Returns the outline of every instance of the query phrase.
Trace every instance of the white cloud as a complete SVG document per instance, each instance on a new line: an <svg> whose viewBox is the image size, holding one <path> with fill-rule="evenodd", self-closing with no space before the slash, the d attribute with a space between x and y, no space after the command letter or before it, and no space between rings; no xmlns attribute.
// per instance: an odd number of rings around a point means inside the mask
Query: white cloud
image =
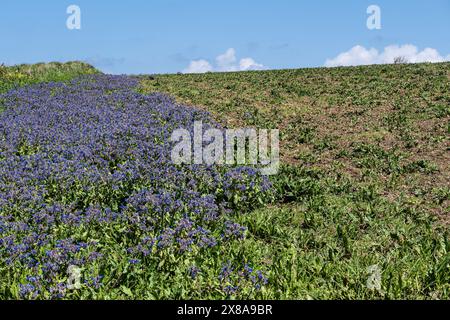
<svg viewBox="0 0 450 320"><path fill-rule="evenodd" d="M357 45L348 51L340 54L333 59L327 59L324 65L328 67L339 66L361 65L368 64L372 64L377 59L378 55L378 51L373 48L369 50L359 45Z"/></svg>
<svg viewBox="0 0 450 320"><path fill-rule="evenodd" d="M265 69L264 65L260 64L256 62L251 58L245 58L241 59L239 64L240 70L261 70Z"/></svg>
<svg viewBox="0 0 450 320"><path fill-rule="evenodd" d="M236 57L236 52L234 48L228 48L225 53L218 55L215 59L215 67L209 62L205 60L199 60L191 61L189 67L182 72L187 73L204 73L209 71L226 72L237 71L260 70L267 69L263 64L257 63L254 59L250 58L242 58L238 64L238 60Z"/></svg>
<svg viewBox="0 0 450 320"><path fill-rule="evenodd" d="M408 62L412 63L421 62L442 62L446 59L441 56L437 50L432 48L426 48L422 51L419 51L418 48L412 45L404 45L402 46L393 45L386 47L380 57L381 59L381 63L393 63L395 58L400 56L405 58Z"/></svg>
<svg viewBox="0 0 450 320"><path fill-rule="evenodd" d="M184 71L183 69L183 73L205 73L213 70L213 68L209 62L205 60L197 60L195 61L191 61L188 67Z"/></svg>
<svg viewBox="0 0 450 320"><path fill-rule="evenodd" d="M367 49L362 46L358 45L352 48L348 51L340 54L332 59L327 59L324 65L328 67L343 66L365 65L374 64L385 64L394 63L395 58L402 57L409 63L428 62L441 62L450 60L450 54L446 57L441 56L437 50L432 48L426 48L421 51L414 45L407 44L401 46L395 45L391 45L384 48L383 52L379 52L375 48Z"/></svg>
<svg viewBox="0 0 450 320"><path fill-rule="evenodd" d="M229 48L226 52L216 57L216 63L219 71L236 71L237 67L236 69L235 63L237 59L236 58L236 53L234 48Z"/></svg>

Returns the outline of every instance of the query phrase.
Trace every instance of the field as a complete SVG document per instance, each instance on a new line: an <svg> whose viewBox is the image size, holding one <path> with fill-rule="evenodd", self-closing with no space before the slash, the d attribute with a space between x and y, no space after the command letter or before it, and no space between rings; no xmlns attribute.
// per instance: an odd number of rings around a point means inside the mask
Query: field
<svg viewBox="0 0 450 320"><path fill-rule="evenodd" d="M450 139L450 63L388 65L191 75L113 76L102 75L87 65L73 63L0 68L0 127L0 297L31 299L237 299L450 299ZM180 126L190 127L198 118L213 126L271 128L280 129L282 165L280 172L268 180L249 167L229 167L175 166L163 161L168 158L170 132ZM77 289L66 287L71 276L68 267L81 266L82 281Z"/></svg>

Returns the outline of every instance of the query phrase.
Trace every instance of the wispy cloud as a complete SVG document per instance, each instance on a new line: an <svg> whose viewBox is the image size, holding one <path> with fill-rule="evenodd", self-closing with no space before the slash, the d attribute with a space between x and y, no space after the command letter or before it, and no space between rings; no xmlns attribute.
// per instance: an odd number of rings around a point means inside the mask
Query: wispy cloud
<svg viewBox="0 0 450 320"><path fill-rule="evenodd" d="M188 67L182 71L185 73L203 73L211 71L224 72L237 71L260 70L267 69L263 64L257 63L254 59L249 57L238 60L236 56L236 52L234 48L229 48L222 54L218 55L215 59L215 63L214 65L208 61L203 59L199 60L195 60L191 61Z"/></svg>
<svg viewBox="0 0 450 320"><path fill-rule="evenodd" d="M340 54L334 58L326 60L325 65L328 67L343 66L368 65L373 64L387 64L394 63L395 59L400 57L410 63L427 62L441 62L450 60L450 55L445 57L440 55L440 54L436 49L430 48L426 48L421 51L415 46L410 44L404 45L392 45L385 47L383 51L381 52L373 48L367 49L360 45L355 46L349 50Z"/></svg>

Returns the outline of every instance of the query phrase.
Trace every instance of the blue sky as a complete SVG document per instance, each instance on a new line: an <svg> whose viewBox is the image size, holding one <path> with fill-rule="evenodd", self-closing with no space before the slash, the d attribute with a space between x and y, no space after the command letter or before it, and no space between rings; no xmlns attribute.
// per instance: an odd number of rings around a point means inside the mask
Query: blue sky
<svg viewBox="0 0 450 320"><path fill-rule="evenodd" d="M450 55L450 0L415 1L397 0L348 1L256 0L146 0L108 1L94 0L48 1L2 0L0 6L0 61L9 64L77 60L89 61L105 72L116 73L170 73L187 70L191 62L202 61L203 65L212 70L241 70L243 65L273 69L372 63L387 61L392 54L404 53L414 62L431 56L435 59L447 59ZM66 10L73 3L81 8L81 30L69 30L66 26L67 15ZM366 26L367 15L366 10L373 3L381 8L381 30L369 30ZM384 47L396 45L390 53L385 52ZM436 50L423 52L427 47Z"/></svg>

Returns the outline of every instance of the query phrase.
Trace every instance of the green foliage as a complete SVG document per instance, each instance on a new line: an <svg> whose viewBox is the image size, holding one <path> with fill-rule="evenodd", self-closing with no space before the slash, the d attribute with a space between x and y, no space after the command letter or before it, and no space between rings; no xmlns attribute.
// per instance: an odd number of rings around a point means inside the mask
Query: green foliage
<svg viewBox="0 0 450 320"><path fill-rule="evenodd" d="M448 226L440 217L448 217L450 197L446 156L450 123L448 117L450 63L311 69L193 75L170 75L142 76L142 92L160 91L174 95L179 102L200 106L212 112L217 119L227 126L249 126L281 129L283 163L278 174L271 178L275 192L272 199L262 198L260 191L242 181L242 189L232 203L241 213L232 219L247 228L246 237L208 251L197 249L180 256L169 250L153 253L136 263L129 261L123 249L131 240L121 224L109 226L114 230L105 230L104 226L97 224L78 230L58 230L62 236L73 235L74 239L82 241L99 241L112 250L105 256L107 268L92 263L83 273L92 277L104 275L104 285L97 290L74 290L69 297L76 299L450 299L450 244ZM48 71L42 66L0 68L0 92L19 85L41 81L63 81L84 72L96 72L90 68L81 65L69 67L64 71ZM85 189L81 180L69 190L61 190L58 185L48 185L49 197L69 202L76 198L82 208L93 202L113 209L120 204L130 185L114 191L106 185L93 189ZM242 273L247 265L268 275L268 282L256 290L254 284L237 272L228 277L220 278L223 267L229 265ZM18 298L18 284L24 281L4 267L0 272L0 296L4 298ZM367 284L374 266L380 270L380 288L370 289ZM35 147L24 144L20 154L33 154ZM239 286L238 290L226 294L224 288ZM220 188L216 193L225 198L226 194ZM33 70L28 76L25 68Z"/></svg>
<svg viewBox="0 0 450 320"><path fill-rule="evenodd" d="M321 187L319 183L319 180L321 176L317 170L306 169L298 166L282 165L277 175L274 176L273 181L274 188L279 201L282 203L299 202L321 193Z"/></svg>
<svg viewBox="0 0 450 320"><path fill-rule="evenodd" d="M351 154L352 158L356 160L356 166L364 168L373 169L389 174L397 172L400 170L400 162L401 156L391 151L386 151L382 148L378 146L363 143L361 144L356 144L353 149Z"/></svg>
<svg viewBox="0 0 450 320"><path fill-rule="evenodd" d="M401 201L389 202L379 195L375 195L371 201L348 194L337 196L323 188L322 193L300 203L266 208L241 217L242 221L249 227L250 236L244 244L255 243L254 247L260 249L252 254L267 262L271 274L266 298L282 299L449 299L450 290L449 279L450 273L448 261L450 245L448 230L435 225L433 218L424 213L407 208L407 204ZM377 290L371 290L366 286L369 275L368 268L375 265L381 270L381 287Z"/></svg>
<svg viewBox="0 0 450 320"><path fill-rule="evenodd" d="M150 79L142 77L141 90L145 92L159 91L173 95L179 102L201 107L209 111L221 122L230 127L280 128L282 165L278 174L272 177L276 200L270 205L239 216L239 222L248 228L247 237L232 249L248 253L247 257L269 272L269 283L262 291L261 297L269 299L449 299L450 289L448 213L450 206L448 183L448 147L450 91L450 63L435 64L409 64L369 66L349 68L329 68L230 73L210 73L198 75L155 75ZM381 274L379 288L371 289L366 285L375 265Z"/></svg>
<svg viewBox="0 0 450 320"><path fill-rule="evenodd" d="M16 87L18 87L35 83L56 81L54 82L64 81L68 81L78 76L88 74L94 74L99 72L94 67L82 62L68 62L66 63L52 62L50 63L41 63L29 65L24 65L8 66L0 65L0 93L5 92Z"/></svg>

